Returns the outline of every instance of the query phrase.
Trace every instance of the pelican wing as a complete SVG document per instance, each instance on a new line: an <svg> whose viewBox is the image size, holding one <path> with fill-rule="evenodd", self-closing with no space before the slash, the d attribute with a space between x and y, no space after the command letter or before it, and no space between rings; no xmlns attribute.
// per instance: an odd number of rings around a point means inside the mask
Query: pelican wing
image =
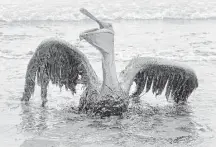
<svg viewBox="0 0 216 147"><path fill-rule="evenodd" d="M46 89L50 80L54 84L58 85L60 87L65 86L66 89L70 89L74 94L76 91L76 86L79 82L89 87L89 85L94 86L98 85L98 78L88 60L84 54L77 49L77 48L62 40L53 39L49 39L42 42L38 47L30 61L28 65L25 80L25 86L24 90L23 99L28 100L31 96L34 91L35 83L35 77L37 77L37 83L42 87ZM79 81L79 76L81 78Z"/></svg>
<svg viewBox="0 0 216 147"><path fill-rule="evenodd" d="M185 65L181 65L177 63L172 61L159 58L142 57L138 57L134 59L133 59L120 74L120 83L122 87L125 91L129 93L130 88L133 82L137 83L136 84L136 89L132 96L139 96L143 91L148 92L151 88L152 92L156 95L161 95L166 86L166 93L165 91L166 98L172 97L174 101L178 103L180 101L186 101L187 99L193 91L194 90L198 87L198 80L196 75L194 71L190 68Z"/></svg>

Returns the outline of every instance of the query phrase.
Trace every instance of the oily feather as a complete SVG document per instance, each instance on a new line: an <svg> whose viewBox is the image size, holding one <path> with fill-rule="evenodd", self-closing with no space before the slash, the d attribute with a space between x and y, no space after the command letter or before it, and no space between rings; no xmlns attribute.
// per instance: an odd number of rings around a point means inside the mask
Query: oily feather
<svg viewBox="0 0 216 147"><path fill-rule="evenodd" d="M157 58L151 58L139 57L132 60L121 73L120 76L120 82L123 87L127 91L129 90L132 83L135 82L136 84L136 89L134 93L132 95L133 97L138 96L145 90L145 92L149 92L149 91L152 87L152 92L156 95L161 95L164 90L166 90L165 94L166 98L172 97L174 101L178 103L180 101L186 101L187 99L193 91L194 90L198 87L198 80L196 75L194 71L190 68L184 65L181 65L175 62L163 59Z"/></svg>
<svg viewBox="0 0 216 147"><path fill-rule="evenodd" d="M37 83L43 88L45 88L41 90L47 91L47 86L50 81L61 88L63 85L67 90L69 89L72 93L76 93L76 86L79 82L86 86L91 85L95 85L94 86L98 84L98 78L94 71L85 55L75 48L75 47L64 41L55 39L50 39L45 41L44 41L39 45L31 59L27 67L24 91L22 100L28 101L34 91L36 76L37 78ZM81 78L81 81L78 80L80 74Z"/></svg>

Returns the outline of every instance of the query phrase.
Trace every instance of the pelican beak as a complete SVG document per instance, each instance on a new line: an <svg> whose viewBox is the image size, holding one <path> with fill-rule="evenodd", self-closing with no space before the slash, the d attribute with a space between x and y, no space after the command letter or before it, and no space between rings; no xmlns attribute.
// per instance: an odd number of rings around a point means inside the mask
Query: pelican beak
<svg viewBox="0 0 216 147"><path fill-rule="evenodd" d="M96 18L90 13L85 9L81 9L80 11L87 16L98 23L100 27L98 30L98 28L87 30L81 33L79 37L81 41L82 40L85 40L89 43L95 47L100 51L103 53L109 53L111 48L112 50L114 47L114 33L112 25L109 23L104 22L100 21Z"/></svg>
<svg viewBox="0 0 216 147"><path fill-rule="evenodd" d="M111 30L107 29L92 29L87 31L86 31L80 34L80 39L84 39L85 40L90 44L95 47L100 51L103 53L109 53L111 48L112 50L114 47L114 34Z"/></svg>
<svg viewBox="0 0 216 147"><path fill-rule="evenodd" d="M81 41L82 40L85 39L87 36L87 34L95 31L100 30L97 28L93 28L95 29L90 29L85 31L81 33L79 37Z"/></svg>
<svg viewBox="0 0 216 147"><path fill-rule="evenodd" d="M82 13L91 19L97 22L100 28L101 29L105 28L113 30L112 24L105 22L103 22L99 20L89 12L85 9L83 8L81 8L80 11Z"/></svg>

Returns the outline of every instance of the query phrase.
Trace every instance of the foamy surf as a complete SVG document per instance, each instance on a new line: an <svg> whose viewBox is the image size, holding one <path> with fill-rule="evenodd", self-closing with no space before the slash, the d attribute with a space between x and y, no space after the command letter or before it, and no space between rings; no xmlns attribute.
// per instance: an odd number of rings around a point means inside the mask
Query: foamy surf
<svg viewBox="0 0 216 147"><path fill-rule="evenodd" d="M78 10L82 7L86 8L93 13L96 17L101 19L118 20L153 20L176 19L187 19L191 20L198 19L216 19L216 2L213 0L203 1L193 0L189 1L185 0L179 0L175 1L167 0L144 0L142 1L136 0L132 2L129 0L120 0L116 1L112 0L106 1L106 0L87 2L84 0L77 2L64 0L64 1L55 0L51 1L49 0L45 2L32 0L28 1L23 0L19 0L12 3L0 2L0 21L4 21L8 22L15 21L70 21L79 21L87 19L86 17L80 14Z"/></svg>

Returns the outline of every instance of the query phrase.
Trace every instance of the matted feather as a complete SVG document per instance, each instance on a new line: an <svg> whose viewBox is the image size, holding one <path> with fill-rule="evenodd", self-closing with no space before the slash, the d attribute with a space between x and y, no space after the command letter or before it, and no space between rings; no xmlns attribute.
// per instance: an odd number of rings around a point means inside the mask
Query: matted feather
<svg viewBox="0 0 216 147"><path fill-rule="evenodd" d="M166 90L165 94L166 98L172 97L175 102L183 101L183 102L187 100L187 99L193 91L194 90L198 87L198 80L196 75L194 71L190 68L182 64L167 60L158 58L151 58L140 57L133 59L120 74L120 82L124 90L128 92L133 81L136 83L136 89L134 93L132 95L133 97L138 96L145 90L147 93L152 87L152 92L156 95L160 95L165 90Z"/></svg>
<svg viewBox="0 0 216 147"><path fill-rule="evenodd" d="M62 40L52 39L44 41L39 45L29 63L27 68L26 77L25 87L24 89L23 100L28 100L34 92L35 82L35 77L37 74L37 83L46 90L47 86L50 81L60 87L65 86L65 88L70 90L72 93L76 93L76 85L80 82L86 86L91 85L91 87L98 86L99 81L97 76L94 71L85 55L78 50L73 46L66 42ZM81 77L81 81L79 81L79 74Z"/></svg>

